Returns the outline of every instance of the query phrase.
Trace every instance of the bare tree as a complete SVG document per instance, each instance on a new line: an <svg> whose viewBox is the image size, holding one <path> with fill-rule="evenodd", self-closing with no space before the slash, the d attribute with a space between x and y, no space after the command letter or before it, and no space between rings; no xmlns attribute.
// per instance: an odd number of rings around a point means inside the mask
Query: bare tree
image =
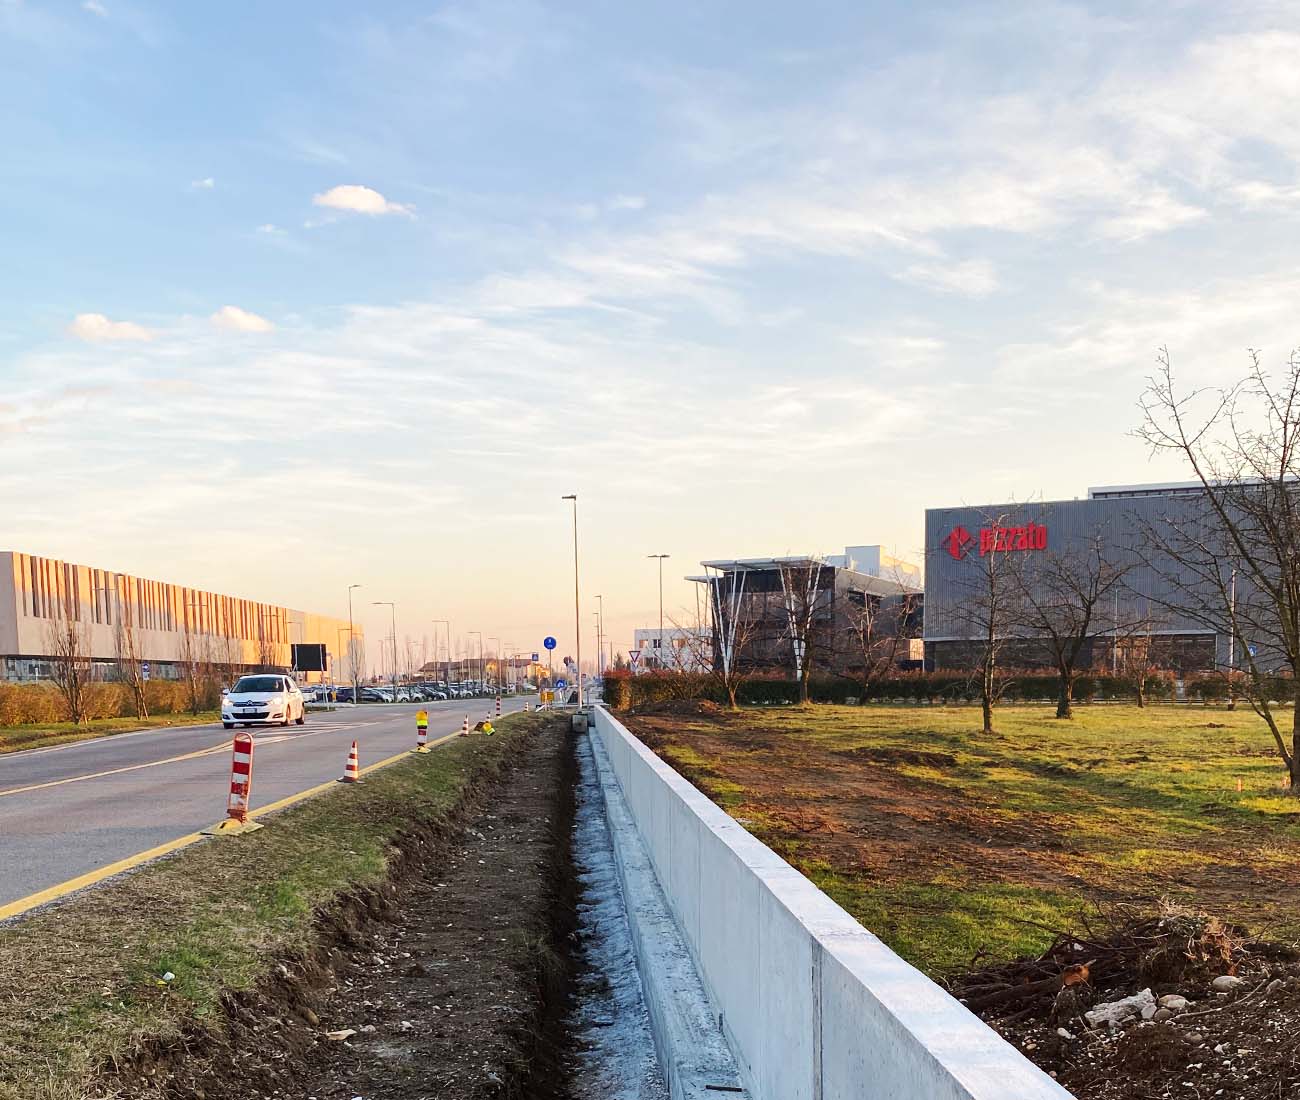
<svg viewBox="0 0 1300 1100"><path fill-rule="evenodd" d="M703 642L706 631L691 632L694 661L709 668L725 694L731 709L737 709L737 690L753 673L755 662L743 658L762 630L762 616L756 613L746 592L747 571L740 569L728 573L720 570L716 573L706 565L709 574L707 582L712 626L711 643L705 653Z"/></svg>
<svg viewBox="0 0 1300 1100"><path fill-rule="evenodd" d="M983 733L994 733L993 712L1007 685L1002 665L1002 657L1019 619L1019 591L1010 554L997 548L996 533L1007 529L1013 519L1009 513L983 515L983 527L977 546L974 536L960 527L948 537L954 540L954 555L976 555L976 567L961 583L962 593L955 609L955 618L965 624L972 637L975 659L974 666L981 703ZM985 543L984 532L995 533L991 546Z"/></svg>
<svg viewBox="0 0 1300 1100"><path fill-rule="evenodd" d="M54 604L55 617L49 621L46 631L51 679L64 701L71 721L79 725L86 720L86 687L91 677L91 663L86 632L79 618L79 607L71 594L63 594Z"/></svg>
<svg viewBox="0 0 1300 1100"><path fill-rule="evenodd" d="M117 611L114 632L118 674L130 691L136 716L142 718L148 717L148 708L145 693L144 663L141 657L135 605L131 597L129 588L123 593L123 578L119 575L116 579Z"/></svg>
<svg viewBox="0 0 1300 1100"><path fill-rule="evenodd" d="M1215 662L1230 682L1240 674L1241 690L1268 729L1289 775L1292 794L1300 794L1300 696L1295 689L1300 668L1300 443L1300 355L1293 353L1279 379L1270 376L1253 350L1245 377L1226 389L1179 389L1167 348L1162 348L1140 405L1144 420L1137 434L1156 452L1174 453L1188 465L1202 489L1181 511L1146 525L1147 555L1164 582L1165 607L1228 640L1225 654Z"/></svg>
<svg viewBox="0 0 1300 1100"><path fill-rule="evenodd" d="M1106 546L1102 531L1095 531L1087 540L1059 549L1017 557L1011 574L1017 585L1018 625L1042 646L1057 672L1059 684L1056 718L1072 718L1074 690L1078 676L1091 662L1096 639L1113 634L1113 623L1106 619L1105 612L1120 593L1131 564L1116 562L1114 548Z"/></svg>
<svg viewBox="0 0 1300 1100"><path fill-rule="evenodd" d="M829 650L832 640L832 590L823 584L824 578L835 576L832 568L816 561L778 562L787 621L788 638L791 644L795 676L799 686L800 703L810 702L810 678L815 659Z"/></svg>
<svg viewBox="0 0 1300 1100"><path fill-rule="evenodd" d="M1150 611L1115 627L1113 667L1117 676L1133 688L1138 708L1147 706L1148 687L1155 674L1168 665L1169 648L1159 631L1163 621L1159 614Z"/></svg>
<svg viewBox="0 0 1300 1100"><path fill-rule="evenodd" d="M866 703L874 686L894 673L900 660L908 651L908 641L916 635L916 627L922 600L921 594L909 593L893 596L884 596L867 592L858 593L850 590L848 605L848 636L853 649L849 657L849 668L857 668L857 679L862 685L860 701Z"/></svg>

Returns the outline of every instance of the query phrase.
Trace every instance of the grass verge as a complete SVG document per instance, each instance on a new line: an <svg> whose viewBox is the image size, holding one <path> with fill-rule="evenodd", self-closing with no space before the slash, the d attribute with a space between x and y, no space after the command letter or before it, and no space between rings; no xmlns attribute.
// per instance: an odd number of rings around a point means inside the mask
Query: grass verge
<svg viewBox="0 0 1300 1100"><path fill-rule="evenodd" d="M210 724L220 721L220 711L212 710L193 715L187 713L159 715L144 718L132 717L91 719L79 725L70 722L13 726L0 726L0 754L41 747L47 747L105 736L138 731L145 729Z"/></svg>
<svg viewBox="0 0 1300 1100"><path fill-rule="evenodd" d="M317 911L342 893L382 881L399 837L412 829L449 822L473 786L500 772L547 719L518 713L502 720L497 737L460 739L368 775L360 785L334 790L264 820L266 829L245 836L205 842L54 906L0 926L0 1099L5 1100L71 1100L85 1096L88 1085L108 1062L131 1053L143 1038L168 1042L196 1024L217 1024L224 994L253 987L277 959L303 951L310 945Z"/></svg>
<svg viewBox="0 0 1300 1100"><path fill-rule="evenodd" d="M1056 721L1046 707L1007 707L998 711L996 735L982 735L973 708L828 706L631 717L628 724L678 769L913 963L935 976L966 968L976 955L1001 958L1040 951L1051 937L1045 928L1077 928L1082 914L1120 904L1154 907L1163 897L1200 907L1278 939L1300 938L1300 802L1280 786L1285 776L1264 727L1252 713L1200 707L1080 707L1073 721Z"/></svg>

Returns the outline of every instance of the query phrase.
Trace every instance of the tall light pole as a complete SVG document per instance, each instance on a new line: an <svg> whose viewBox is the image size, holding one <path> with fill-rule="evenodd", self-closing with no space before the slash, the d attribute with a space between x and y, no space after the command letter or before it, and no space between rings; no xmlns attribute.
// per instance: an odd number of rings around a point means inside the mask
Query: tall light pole
<svg viewBox="0 0 1300 1100"><path fill-rule="evenodd" d="M650 554L648 558L658 560L659 574L659 625L657 643L657 657L660 669L664 668L663 652L663 560L671 556L668 554Z"/></svg>
<svg viewBox="0 0 1300 1100"><path fill-rule="evenodd" d="M597 652L596 671L595 675L596 679L600 679L602 675L603 647L601 634L600 615L599 611L592 611L597 638Z"/></svg>
<svg viewBox="0 0 1300 1100"><path fill-rule="evenodd" d="M577 513L577 494L562 495L562 500L571 500L573 504L574 583L575 599L575 639L577 694L577 701L580 709L584 703L582 684L581 659L581 642L579 582L578 532Z"/></svg>
<svg viewBox="0 0 1300 1100"><path fill-rule="evenodd" d="M471 631L467 632L469 636L477 635L479 640L479 671L478 675L479 681L479 691L481 692L484 688L482 667L483 663L483 644L481 631ZM473 657L472 649L469 656L472 663Z"/></svg>
<svg viewBox="0 0 1300 1100"><path fill-rule="evenodd" d="M397 701L398 679L398 660L397 639L395 623L395 603L391 601L371 601L374 606L389 606L391 614L391 630L393 661L393 674L392 678L394 703Z"/></svg>
<svg viewBox="0 0 1300 1100"><path fill-rule="evenodd" d="M597 593L596 598L598 602L597 621L597 643L598 647L597 676L603 680L604 654L603 611L603 595Z"/></svg>
<svg viewBox="0 0 1300 1100"><path fill-rule="evenodd" d="M348 655L353 691L352 701L354 705L359 704L359 678L357 674L355 635L353 620L352 593L353 589L363 586L359 583L348 585L349 624L348 643Z"/></svg>
<svg viewBox="0 0 1300 1100"><path fill-rule="evenodd" d="M494 651L496 658L494 664L494 687L499 693L500 689L500 663L501 639L489 636L488 641L497 643Z"/></svg>
<svg viewBox="0 0 1300 1100"><path fill-rule="evenodd" d="M431 620L435 625L440 624L444 625L446 640L446 663L445 682L449 689L451 680L450 665L451 661L450 640L450 628L451 624L449 620L439 619ZM437 649L436 640L436 631L435 634L435 662Z"/></svg>

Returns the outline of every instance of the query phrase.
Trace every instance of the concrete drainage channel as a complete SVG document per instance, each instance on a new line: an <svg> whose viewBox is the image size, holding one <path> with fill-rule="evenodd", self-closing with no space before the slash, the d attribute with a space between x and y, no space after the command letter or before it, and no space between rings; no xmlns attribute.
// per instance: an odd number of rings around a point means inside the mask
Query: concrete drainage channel
<svg viewBox="0 0 1300 1100"><path fill-rule="evenodd" d="M579 1046L578 1071L573 1075L575 1100L676 1100L744 1095L731 1055L709 1007L685 945L677 929L599 742L581 733L576 746L579 770L574 852L581 886L579 921L584 946L577 1004L571 1027Z"/></svg>

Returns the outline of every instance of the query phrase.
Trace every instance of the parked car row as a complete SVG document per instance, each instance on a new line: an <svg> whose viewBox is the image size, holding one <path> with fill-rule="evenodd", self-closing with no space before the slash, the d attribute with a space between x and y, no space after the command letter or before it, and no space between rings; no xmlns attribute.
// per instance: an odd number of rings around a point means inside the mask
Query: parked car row
<svg viewBox="0 0 1300 1100"><path fill-rule="evenodd" d="M499 689L492 685L482 686L475 682L458 683L424 682L397 685L396 689L390 684L362 685L358 693L360 703L393 703L431 702L509 694L506 689ZM300 688L305 702L318 704L329 703L331 688L327 685L308 685ZM341 703L353 703L353 689L351 685L334 687L334 700ZM520 685L521 689L530 690L532 685Z"/></svg>

